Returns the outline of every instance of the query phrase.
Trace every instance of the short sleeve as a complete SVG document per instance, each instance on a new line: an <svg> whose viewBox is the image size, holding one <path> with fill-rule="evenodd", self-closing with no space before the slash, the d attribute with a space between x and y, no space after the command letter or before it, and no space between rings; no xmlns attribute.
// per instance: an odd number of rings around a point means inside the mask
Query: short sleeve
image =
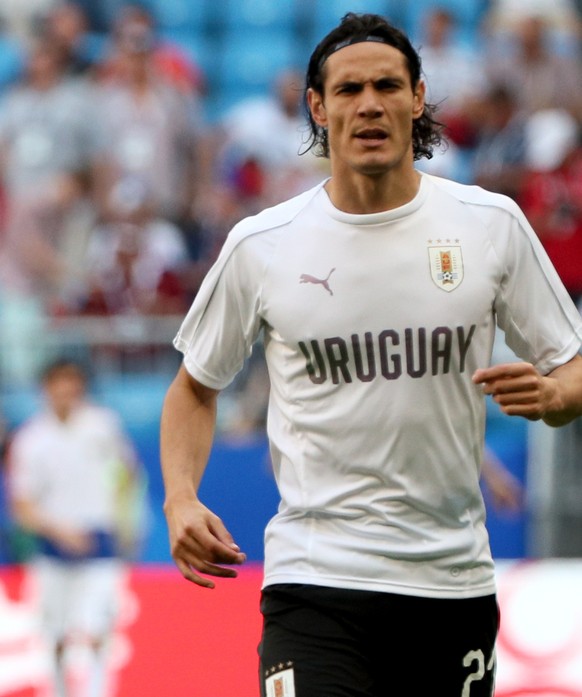
<svg viewBox="0 0 582 697"><path fill-rule="evenodd" d="M582 321L579 313L560 279L536 234L519 208L514 204L514 211L504 211L493 232L493 244L502 264L503 274L501 284L495 302L498 324L505 334L507 344L520 358L534 364L541 373L545 374L572 358L580 349L582 337Z"/></svg>
<svg viewBox="0 0 582 697"><path fill-rule="evenodd" d="M201 383L213 389L224 389L242 368L245 360L251 353L253 344L257 339L261 325L260 309L261 291L264 265L252 236L235 245L228 240L217 261L206 277L174 341L175 347L184 354L184 364L189 373Z"/></svg>

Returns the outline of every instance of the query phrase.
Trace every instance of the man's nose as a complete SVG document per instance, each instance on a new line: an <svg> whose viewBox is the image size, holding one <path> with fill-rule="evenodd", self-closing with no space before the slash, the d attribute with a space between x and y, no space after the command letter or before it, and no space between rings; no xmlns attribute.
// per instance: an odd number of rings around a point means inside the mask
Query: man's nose
<svg viewBox="0 0 582 697"><path fill-rule="evenodd" d="M383 107L377 91L371 86L367 86L361 91L358 107L358 113L363 116L379 116L383 111Z"/></svg>

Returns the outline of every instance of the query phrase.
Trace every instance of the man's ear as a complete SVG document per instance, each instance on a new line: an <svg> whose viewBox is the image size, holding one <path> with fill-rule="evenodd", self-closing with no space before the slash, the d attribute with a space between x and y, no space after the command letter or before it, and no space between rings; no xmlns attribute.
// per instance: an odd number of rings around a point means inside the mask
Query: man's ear
<svg viewBox="0 0 582 697"><path fill-rule="evenodd" d="M327 127L327 116L325 107L323 102L323 98L321 94L310 87L307 92L307 102L313 119L317 125L324 128Z"/></svg>
<svg viewBox="0 0 582 697"><path fill-rule="evenodd" d="M424 111L426 90L426 86L424 80L419 80L414 91L413 112L413 119L417 119L421 117Z"/></svg>

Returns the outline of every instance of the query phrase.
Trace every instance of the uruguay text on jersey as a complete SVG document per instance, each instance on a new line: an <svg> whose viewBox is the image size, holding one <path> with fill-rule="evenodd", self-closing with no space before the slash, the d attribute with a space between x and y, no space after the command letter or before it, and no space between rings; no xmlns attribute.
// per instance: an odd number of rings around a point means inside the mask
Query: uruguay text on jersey
<svg viewBox="0 0 582 697"><path fill-rule="evenodd" d="M372 332L351 335L350 340L338 336L299 342L299 347L306 359L306 369L311 381L319 385L329 379L335 384L352 382L356 379L366 383L380 376L388 380L399 379L404 373L413 378L419 378L428 373L434 376L449 373L453 360L460 373L464 372L466 356L477 325L472 325L468 330L461 326L454 328L440 326L430 330L424 327L416 329L406 328L403 333L392 329L383 330L377 336Z"/></svg>

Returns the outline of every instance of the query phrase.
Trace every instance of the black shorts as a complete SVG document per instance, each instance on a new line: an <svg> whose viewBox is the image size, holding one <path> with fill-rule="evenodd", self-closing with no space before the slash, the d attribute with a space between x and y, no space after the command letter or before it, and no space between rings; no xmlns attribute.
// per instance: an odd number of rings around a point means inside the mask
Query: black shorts
<svg viewBox="0 0 582 697"><path fill-rule="evenodd" d="M494 595L467 599L436 599L377 592L337 589L303 584L281 584L268 587L262 593L261 610L264 619L263 634L259 647L261 696L266 697L441 697L491 697L494 688L495 658L494 648L499 622L498 606Z"/></svg>

